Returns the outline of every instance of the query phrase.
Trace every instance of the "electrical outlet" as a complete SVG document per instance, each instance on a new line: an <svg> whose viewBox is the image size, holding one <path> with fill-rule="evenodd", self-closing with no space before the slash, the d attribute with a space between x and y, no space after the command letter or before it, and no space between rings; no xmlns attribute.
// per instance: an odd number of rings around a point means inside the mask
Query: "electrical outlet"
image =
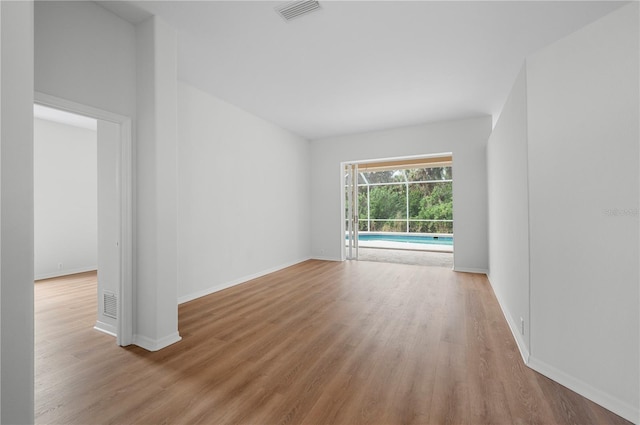
<svg viewBox="0 0 640 425"><path fill-rule="evenodd" d="M524 335L525 333L525 322L523 318L521 316L520 318L520 324L521 324L520 328L521 334Z"/></svg>

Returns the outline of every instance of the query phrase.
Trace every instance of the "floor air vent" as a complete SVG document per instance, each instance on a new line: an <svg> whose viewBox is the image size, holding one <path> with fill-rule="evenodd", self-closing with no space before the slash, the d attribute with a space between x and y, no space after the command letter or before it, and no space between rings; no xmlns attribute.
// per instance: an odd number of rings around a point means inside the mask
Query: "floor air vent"
<svg viewBox="0 0 640 425"><path fill-rule="evenodd" d="M107 291L103 291L103 314L108 317L115 319L117 319L117 298L114 293Z"/></svg>
<svg viewBox="0 0 640 425"><path fill-rule="evenodd" d="M277 7L276 10L286 22L296 18L321 9L319 2L314 0L303 0L301 1L297 1L286 3L282 5Z"/></svg>

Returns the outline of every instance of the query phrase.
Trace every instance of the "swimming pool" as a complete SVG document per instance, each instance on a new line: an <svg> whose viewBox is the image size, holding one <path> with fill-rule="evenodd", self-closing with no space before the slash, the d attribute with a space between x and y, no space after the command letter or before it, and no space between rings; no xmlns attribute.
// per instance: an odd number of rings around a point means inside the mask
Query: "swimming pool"
<svg viewBox="0 0 640 425"><path fill-rule="evenodd" d="M429 245L444 245L453 246L453 236L435 236L420 234L401 234L393 233L389 234L383 233L359 233L358 237L359 241L385 241L390 242L413 243Z"/></svg>

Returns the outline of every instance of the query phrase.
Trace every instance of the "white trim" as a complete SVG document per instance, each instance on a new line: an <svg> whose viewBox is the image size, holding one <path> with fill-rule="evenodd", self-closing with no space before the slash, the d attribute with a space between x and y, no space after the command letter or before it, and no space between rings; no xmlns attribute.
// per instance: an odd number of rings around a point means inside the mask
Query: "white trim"
<svg viewBox="0 0 640 425"><path fill-rule="evenodd" d="M449 156L453 156L453 152L449 151L450 152L445 152L429 154L421 154L404 156L379 158L374 159L360 160L345 161L342 163L346 164L350 163L355 164L367 164L374 163L395 161L427 159L434 158L439 158Z"/></svg>
<svg viewBox="0 0 640 425"><path fill-rule="evenodd" d="M637 424L640 416L640 409L629 404L595 388L584 382L566 373L531 356L529 360L528 366L534 370L579 394L601 406L632 422Z"/></svg>
<svg viewBox="0 0 640 425"><path fill-rule="evenodd" d="M118 168L120 207L120 271L120 283L118 305L120 306L117 330L117 344L123 346L130 345L133 341L133 225L133 170L132 127L131 118L121 115L71 101L40 92L34 92L34 103L118 124L120 125L120 135Z"/></svg>
<svg viewBox="0 0 640 425"><path fill-rule="evenodd" d="M580 380L535 358L531 355L519 330L519 325L515 323L505 309L504 304L497 293L494 291L500 307L518 347L524 363L530 368L592 401L628 420L637 424L640 417L640 409L599 390ZM488 275L488 279L493 289L490 276Z"/></svg>
<svg viewBox="0 0 640 425"><path fill-rule="evenodd" d="M134 171L133 158L132 124L131 119L126 119L120 123L121 132L118 170L121 208L120 223L120 255L121 259L120 270L121 277L118 303L119 307L118 334L118 345L123 346L133 344L133 287L134 283L133 276L134 261L133 240L134 227L133 214L133 175Z"/></svg>
<svg viewBox="0 0 640 425"><path fill-rule="evenodd" d="M142 335L133 335L133 343L134 344L148 351L158 351L168 346L178 342L182 339L177 331L175 333L159 339L158 340L154 340Z"/></svg>
<svg viewBox="0 0 640 425"><path fill-rule="evenodd" d="M34 277L34 280L40 280L69 275L88 272L97 270L97 265L88 266L72 269L58 270L54 272L45 273L39 274Z"/></svg>
<svg viewBox="0 0 640 425"><path fill-rule="evenodd" d="M0 51L0 108L1 110L2 88L2 55ZM30 410L34 411L34 403L33 399L28 401ZM0 111L0 140L1 142L2 126L2 114ZM33 328L31 328L29 337L33 340L35 332ZM2 21L2 4L0 4L0 26ZM34 300L34 293L30 293L30 300L32 304ZM2 46L2 32L0 28L0 46ZM0 391L0 409L2 406L2 399L1 390ZM34 374L33 369L30 373L31 379L34 379ZM32 11L31 18L30 17L32 23L34 19ZM33 47L29 54L34 55ZM0 212L2 211L1 204L1 195L0 198ZM0 329L0 342L2 341L1 334L1 326ZM30 391L33 391L34 386L30 386ZM0 164L1 162L1 150L0 148ZM3 364L0 358L0 367ZM0 250L0 260L2 257L0 248ZM35 349L34 345L31 345L32 349ZM2 239L0 231L0 242ZM2 285L0 285L0 293L2 288ZM0 346L0 357L2 351ZM0 180L0 189L1 187L1 178ZM0 224L1 222L1 213L0 215ZM34 78L32 74L31 78ZM1 275L1 269L0 271L0 277ZM0 385L0 390L2 386ZM33 420L35 421L35 417ZM33 255L33 248L32 253ZM1 248L1 242L0 245ZM1 370L0 373L1 376Z"/></svg>
<svg viewBox="0 0 640 425"><path fill-rule="evenodd" d="M476 268L462 267L454 266L452 270L456 272L473 273L485 274L485 276L488 272L488 270L484 268Z"/></svg>
<svg viewBox="0 0 640 425"><path fill-rule="evenodd" d="M189 294L178 298L178 304L182 304L211 294L249 281L278 271L284 269L311 259L311 257L306 257L301 259L290 262L265 270L233 280L234 281L224 282L206 289Z"/></svg>
<svg viewBox="0 0 640 425"><path fill-rule="evenodd" d="M345 188L346 182L346 178L344 174L346 165L350 162L341 162L340 165L339 176L340 174L340 222L341 248L340 261L346 261L346 246L344 242L345 235L347 230L345 222L347 218L346 216L347 212L345 210L346 205L345 202L346 192Z"/></svg>
<svg viewBox="0 0 640 425"><path fill-rule="evenodd" d="M314 256L310 258L310 259L322 261L339 262L345 261L344 259L329 257L318 256Z"/></svg>
<svg viewBox="0 0 640 425"><path fill-rule="evenodd" d="M523 335L520 332L520 326L518 325L507 311L505 307L506 305L501 298L498 292L495 291L494 286L491 281L490 273L486 275L490 284L493 292L496 298L501 309L503 315L508 324L517 346L520 352L522 358L525 365L528 365L530 358L530 353Z"/></svg>
<svg viewBox="0 0 640 425"><path fill-rule="evenodd" d="M117 328L113 325L99 321L97 321L94 327L94 329L98 331L114 337L117 337Z"/></svg>
<svg viewBox="0 0 640 425"><path fill-rule="evenodd" d="M116 123L120 123L128 119L127 117L92 107L40 92L34 92L34 103L53 108L97 119Z"/></svg>
<svg viewBox="0 0 640 425"><path fill-rule="evenodd" d="M98 120L81 115L71 113L57 109L47 107L36 103L34 106L34 118L62 124L70 127L85 129L93 131L97 131L97 122Z"/></svg>
<svg viewBox="0 0 640 425"><path fill-rule="evenodd" d="M345 211L345 188L346 182L344 174L345 168L348 164L366 164L391 161L398 161L418 159L422 159L437 158L447 156L452 156L451 166L453 167L454 163L453 158L453 151L446 152L427 154L421 154L405 156L360 160L349 160L340 162L340 198L341 202L340 207L340 223L341 221L340 236L341 240L344 241L344 236L346 231L345 220L346 222ZM341 251L341 261L345 261L346 257L346 248L345 244L342 244ZM486 275L487 270L479 269L476 271L470 271L473 269L469 269L468 272L479 273L485 273ZM456 270L454 267L454 271L468 271L462 269ZM356 180L356 186L358 186L357 179ZM455 220L455 212L453 221ZM358 245L356 243L356 251Z"/></svg>

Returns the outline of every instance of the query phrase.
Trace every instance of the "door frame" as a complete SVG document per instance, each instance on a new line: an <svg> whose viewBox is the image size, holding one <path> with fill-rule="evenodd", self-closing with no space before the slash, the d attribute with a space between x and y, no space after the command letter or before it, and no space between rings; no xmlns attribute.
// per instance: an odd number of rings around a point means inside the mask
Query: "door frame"
<svg viewBox="0 0 640 425"><path fill-rule="evenodd" d="M343 180L341 197L342 199L342 212L347 215L342 219L342 235L347 235L348 247L343 243L342 250L341 259L358 260L359 244L358 239L359 227L358 196L359 192L358 187L358 162L347 162L341 164L342 169L341 176Z"/></svg>
<svg viewBox="0 0 640 425"><path fill-rule="evenodd" d="M380 162L399 161L416 160L442 157L447 156L453 157L453 152L446 152L412 155L388 157L374 159L358 160L344 161L340 162L340 184L341 204L340 202L341 224L340 228L341 234L341 261L345 261L348 257L347 252L347 247L345 243L345 234L347 231L345 212L346 206L346 193L347 179L345 173L346 167L350 165L355 165L358 173L357 165L375 164ZM355 241L355 259L357 259L359 246L358 236L356 230ZM454 209L454 224L455 222L455 207ZM454 199L455 197L455 184L454 186ZM356 186L358 185L356 175ZM455 257L455 247L453 253ZM355 205L357 208L357 200Z"/></svg>
<svg viewBox="0 0 640 425"><path fill-rule="evenodd" d="M118 190L120 217L120 235L118 243L120 249L119 262L120 275L119 290L117 296L118 312L116 340L118 345L125 346L133 343L133 178L132 119L128 117L39 92L34 92L34 103L45 106L117 124L120 126L119 155L117 160Z"/></svg>

